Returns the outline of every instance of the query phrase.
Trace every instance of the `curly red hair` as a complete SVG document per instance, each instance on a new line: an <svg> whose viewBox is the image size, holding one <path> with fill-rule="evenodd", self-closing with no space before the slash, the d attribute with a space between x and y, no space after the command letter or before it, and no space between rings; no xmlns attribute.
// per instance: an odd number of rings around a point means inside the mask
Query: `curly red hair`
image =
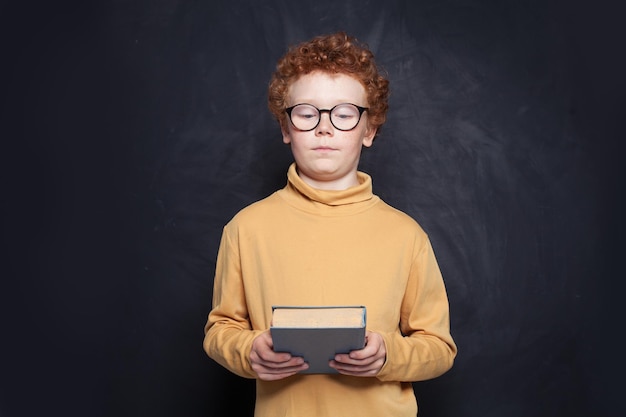
<svg viewBox="0 0 626 417"><path fill-rule="evenodd" d="M365 88L368 104L368 121L371 127L377 129L377 134L386 119L386 113L388 108L389 82L376 65L373 54L366 45L360 43L357 39L341 31L333 34L320 36L291 47L288 51L278 62L269 85L268 104L271 112L284 128L287 122L286 109L286 99L289 86L301 76L316 71L321 71L334 74L340 73L349 75L360 81Z"/></svg>

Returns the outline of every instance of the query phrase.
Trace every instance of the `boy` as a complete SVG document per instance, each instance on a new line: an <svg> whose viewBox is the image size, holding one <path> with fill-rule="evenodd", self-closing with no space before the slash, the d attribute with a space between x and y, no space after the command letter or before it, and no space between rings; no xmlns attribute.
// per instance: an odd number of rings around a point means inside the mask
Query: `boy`
<svg viewBox="0 0 626 417"><path fill-rule="evenodd" d="M343 32L319 37L290 49L279 61L269 87L269 107L280 124L284 143L290 146L295 161L288 169L286 187L240 211L224 228L216 264L213 304L205 329L204 349L210 357L239 376L257 379L255 417L358 416L417 416L417 404L411 382L437 377L450 369L458 350L450 334L448 301L444 283L427 235L413 219L373 195L371 177L357 170L363 145L370 148L385 119L388 106L388 80L379 73L371 51ZM273 305L365 305L367 309L366 347L336 356L330 364L339 374L301 374L308 366L301 357L274 351L269 330Z"/></svg>

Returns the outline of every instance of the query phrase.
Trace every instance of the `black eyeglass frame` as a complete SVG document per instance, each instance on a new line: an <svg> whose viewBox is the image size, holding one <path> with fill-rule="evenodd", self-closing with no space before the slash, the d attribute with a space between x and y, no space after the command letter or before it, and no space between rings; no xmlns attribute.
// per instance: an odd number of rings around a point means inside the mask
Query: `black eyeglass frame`
<svg viewBox="0 0 626 417"><path fill-rule="evenodd" d="M318 126L321 121L321 117L323 113L329 113L329 119L333 127L341 131L350 131L356 128L360 122L361 117L364 112L369 110L369 107L364 107L351 103L340 103L334 106L330 109L320 109L313 105L309 103L299 103L295 105L287 108L286 107L285 111L288 115L290 122L294 127L300 131L306 132L313 130ZM333 110L338 107L343 105L351 105L357 108L359 112L359 117L356 123L352 128L348 129L342 129L336 126L333 122L331 115ZM314 108L318 111L319 115L318 121L312 128L308 129L300 129L293 123L291 113L294 108L301 105L306 105L310 106Z"/></svg>

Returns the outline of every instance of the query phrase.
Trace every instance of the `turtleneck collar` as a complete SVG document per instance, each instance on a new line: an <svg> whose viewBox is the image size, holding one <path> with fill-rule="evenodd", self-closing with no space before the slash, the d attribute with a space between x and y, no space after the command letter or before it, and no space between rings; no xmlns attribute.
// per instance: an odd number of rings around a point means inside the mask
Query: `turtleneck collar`
<svg viewBox="0 0 626 417"><path fill-rule="evenodd" d="M292 163L289 168L287 174L287 184L285 188L278 193L289 203L302 209L309 211L315 211L331 209L337 214L342 214L344 209L337 211L340 207L344 207L351 212L355 210L359 211L367 208L379 201L378 197L373 194L371 177L366 173L358 171L357 174L359 185L343 190L322 190L311 187L300 178L297 173L296 164Z"/></svg>

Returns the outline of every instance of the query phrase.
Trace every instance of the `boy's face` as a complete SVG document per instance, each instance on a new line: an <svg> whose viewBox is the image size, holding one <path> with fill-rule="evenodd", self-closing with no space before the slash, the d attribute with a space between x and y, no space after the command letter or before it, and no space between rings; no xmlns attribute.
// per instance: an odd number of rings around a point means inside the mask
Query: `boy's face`
<svg viewBox="0 0 626 417"><path fill-rule="evenodd" d="M290 121L282 130L284 143L290 144L297 166L299 175L303 180L314 188L338 190L345 189L358 184L356 174L361 152L362 146L371 147L376 130L368 126L367 111L365 111L356 127L348 131L343 131L334 127L330 120L328 112L322 112L320 122L313 130L303 131L296 129ZM358 80L344 74L329 74L321 72L314 72L301 77L290 86L287 97L288 106L307 103L321 109L330 109L339 104L350 103L363 107L368 107L365 89Z"/></svg>

